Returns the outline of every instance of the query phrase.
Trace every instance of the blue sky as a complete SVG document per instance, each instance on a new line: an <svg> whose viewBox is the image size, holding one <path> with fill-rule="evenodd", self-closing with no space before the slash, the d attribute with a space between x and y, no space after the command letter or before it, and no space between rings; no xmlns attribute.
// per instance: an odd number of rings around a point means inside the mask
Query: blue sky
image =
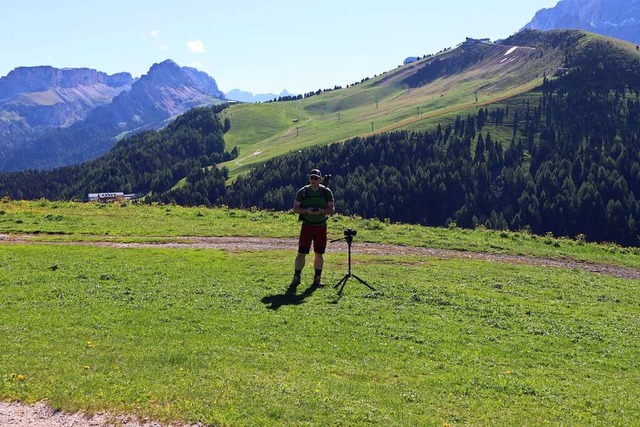
<svg viewBox="0 0 640 427"><path fill-rule="evenodd" d="M446 47L453 47L467 37L501 39L513 34L531 20L537 10L555 6L559 0L529 0L437 1L395 0L381 3L369 1L245 0L127 0L3 0L0 9L0 78L19 66L88 67L111 74L126 71L139 78L154 64L170 58L182 66L192 66L208 73L225 93L235 88L255 93L278 93L285 88L295 94L350 84L395 68L407 57L435 53Z"/></svg>

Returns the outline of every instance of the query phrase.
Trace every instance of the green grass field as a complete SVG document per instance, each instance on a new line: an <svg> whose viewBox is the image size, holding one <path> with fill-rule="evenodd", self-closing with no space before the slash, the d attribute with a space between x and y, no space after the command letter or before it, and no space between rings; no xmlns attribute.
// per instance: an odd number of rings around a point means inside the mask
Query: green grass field
<svg viewBox="0 0 640 427"><path fill-rule="evenodd" d="M357 254L357 242L368 241L605 262L638 268L639 251L608 245L593 245L561 239L477 230L433 229L337 216L330 226L333 239L341 236L344 226L357 228L353 271L377 289L373 291L353 280L348 282L341 299L334 288L311 289L309 268L296 292L288 290L295 250L234 250L110 247L58 243L79 241L166 242L181 236L236 236L291 237L297 235L296 217L288 213L176 207L3 201L0 205L0 234L35 233L28 243L0 244L0 400L47 401L52 407L70 411L108 411L164 421L200 422L209 425L451 425L631 425L639 419L640 282L572 269L541 267L457 258ZM347 270L345 253L330 250L325 259L325 282L335 284Z"/></svg>

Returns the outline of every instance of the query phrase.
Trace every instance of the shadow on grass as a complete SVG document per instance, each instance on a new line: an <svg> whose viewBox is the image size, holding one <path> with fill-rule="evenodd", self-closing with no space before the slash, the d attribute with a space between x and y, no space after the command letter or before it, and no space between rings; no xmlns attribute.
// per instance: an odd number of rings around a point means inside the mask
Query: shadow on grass
<svg viewBox="0 0 640 427"><path fill-rule="evenodd" d="M318 288L317 286L311 285L300 294L297 294L297 286L293 285L290 285L284 294L280 294L265 296L261 301L271 310L277 310L284 305L299 305L304 303L305 299L311 296Z"/></svg>

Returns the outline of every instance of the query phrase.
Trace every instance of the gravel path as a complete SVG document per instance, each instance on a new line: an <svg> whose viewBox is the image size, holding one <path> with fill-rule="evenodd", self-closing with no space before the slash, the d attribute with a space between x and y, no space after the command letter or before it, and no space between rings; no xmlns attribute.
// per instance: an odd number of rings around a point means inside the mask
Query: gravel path
<svg viewBox="0 0 640 427"><path fill-rule="evenodd" d="M386 244L380 244L354 241L352 245L352 253L384 256L397 255L419 255L443 259L454 258L461 258L482 260L497 262L583 270L626 279L640 279L640 270L632 268L600 263L592 263L567 259L555 259L521 255L511 255L429 248L403 246ZM170 243L118 243L107 241L85 242L49 242L41 244L67 245L76 244L111 247L133 248L137 247L170 248L191 248L214 249L233 251L288 250L295 251L297 246L297 239L288 238L228 237L184 237L175 239ZM37 242L37 236L27 235L0 235L0 243L11 244L26 243L32 241ZM343 240L330 243L327 249L328 253L335 252L347 253L347 244Z"/></svg>
<svg viewBox="0 0 640 427"><path fill-rule="evenodd" d="M0 402L0 426L5 427L105 427L109 426L128 427L164 427L160 424L155 422L143 422L128 416L116 416L106 413L99 413L91 416L81 413L73 413L73 414L55 411L44 402L39 402L34 405L27 405L20 403L12 403ZM196 427L199 425L193 425L189 427Z"/></svg>
<svg viewBox="0 0 640 427"><path fill-rule="evenodd" d="M551 259L529 256L507 255L412 247L361 242L354 242L352 246L353 253L383 256L398 255L419 255L443 259L452 258L478 259L495 262L575 269L599 273L620 278L640 280L640 270L606 264L600 264L562 259ZM43 402L32 405L0 402L0 427L102 427L111 426L134 427L162 427L156 422L143 422L131 417L115 416L104 412L90 416L80 413L71 414L55 411ZM193 248L216 249L232 251L288 250L295 251L298 239L259 238L253 237L186 237L176 239L171 243L117 243L105 241L93 242L74 242L62 243L54 242L39 243L46 244L62 245L77 244L109 247L136 248L144 247L165 248ZM23 235L0 235L0 244L18 244L37 241L37 236ZM340 241L329 244L328 252L347 252L347 242Z"/></svg>

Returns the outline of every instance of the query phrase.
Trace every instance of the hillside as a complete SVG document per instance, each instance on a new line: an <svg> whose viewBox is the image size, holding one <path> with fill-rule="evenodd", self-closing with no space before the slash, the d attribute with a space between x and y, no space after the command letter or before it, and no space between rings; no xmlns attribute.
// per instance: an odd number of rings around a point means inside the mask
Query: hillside
<svg viewBox="0 0 640 427"><path fill-rule="evenodd" d="M253 105L232 105L223 115L231 121L231 129L224 137L230 147L238 146L240 154L238 159L225 165L234 177L271 158L302 148L401 129L424 131L453 122L457 115L476 114L479 107L490 106L529 92L540 86L544 78L553 79L558 69L566 66L568 51L579 51L585 46L598 46L596 50L621 52L633 62L638 56L633 44L584 32L560 30L547 32L526 30L496 44L466 42L455 48L442 52L338 90L329 90L298 101ZM627 67L627 62L613 61L621 67Z"/></svg>
<svg viewBox="0 0 640 427"><path fill-rule="evenodd" d="M158 131L149 130L121 140L107 153L96 159L77 165L58 168L51 171L31 171L0 174L0 194L16 199L30 199L45 198L53 200L86 200L88 193L121 191L143 195L153 192L155 198L171 189L175 183L186 176L198 188L196 197L199 204L210 204L210 200L216 200L225 192L226 171L215 168L203 171L203 167L213 165L233 158L237 153L225 151L222 126L217 116L222 107L194 108L180 116L165 128ZM191 193L191 182L180 190Z"/></svg>
<svg viewBox="0 0 640 427"><path fill-rule="evenodd" d="M345 88L329 91L297 101L255 105L233 105L223 114L231 121L231 130L224 136L228 144L239 148L240 157L227 165L231 176L235 176L266 160L300 148L340 141L356 136L365 136L398 129L427 129L451 120L462 111L479 107L526 92L542 84L545 73L550 76L565 62L561 40L531 47L525 37L514 43L507 41L498 44L473 42L466 42L457 47L420 60Z"/></svg>
<svg viewBox="0 0 640 427"><path fill-rule="evenodd" d="M500 229L532 229L535 233L574 236L598 241L605 240L631 245L639 244L640 207L637 201L640 196L638 140L640 134L639 65L640 53L629 44L578 31L538 32L526 31L504 41L506 45L519 46L527 41L534 55L545 55L545 48L562 55L562 72L544 75L542 84L534 90L501 100L500 78L483 90L498 92L492 103L465 109L463 103L443 108L449 112L437 115L443 124L433 129L433 122L415 117L404 124L406 130L372 134L276 159L254 168L248 176L239 178L224 199L232 206L255 206L277 209L288 209L297 189L306 182L306 171L315 166L336 176L332 184L342 212L389 220L439 226L450 224L467 227L483 226ZM416 91L462 77L454 72L447 78L437 77L447 69L454 70L460 59L449 67L446 62L420 78L436 79ZM405 71L380 79L390 84L394 81L418 81L420 74ZM461 56L463 64L473 64L475 56ZM420 125L432 127L428 132L415 132ZM484 68L470 65L466 67L479 74Z"/></svg>

